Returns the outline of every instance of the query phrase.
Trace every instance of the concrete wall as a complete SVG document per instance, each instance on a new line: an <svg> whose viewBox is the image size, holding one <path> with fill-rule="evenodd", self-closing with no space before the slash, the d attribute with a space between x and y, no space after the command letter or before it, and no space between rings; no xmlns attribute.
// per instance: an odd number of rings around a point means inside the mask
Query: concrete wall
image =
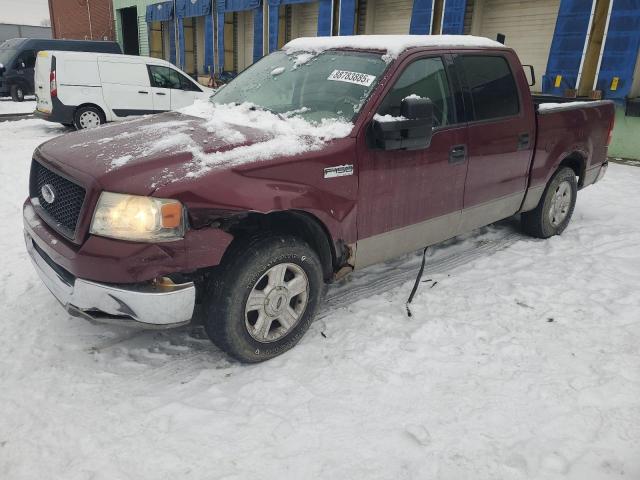
<svg viewBox="0 0 640 480"><path fill-rule="evenodd" d="M1 43L8 39L15 38L36 38L47 39L52 38L51 27L45 27L24 25L8 24L4 24L0 23L0 43Z"/></svg>
<svg viewBox="0 0 640 480"><path fill-rule="evenodd" d="M624 106L616 106L616 117L613 137L609 149L609 156L630 159L640 160L640 117L627 117L624 113Z"/></svg>

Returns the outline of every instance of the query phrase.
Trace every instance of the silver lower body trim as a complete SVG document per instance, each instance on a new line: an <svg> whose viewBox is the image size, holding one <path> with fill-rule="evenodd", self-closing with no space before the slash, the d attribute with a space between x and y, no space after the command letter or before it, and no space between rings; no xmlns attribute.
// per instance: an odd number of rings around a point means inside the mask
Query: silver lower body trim
<svg viewBox="0 0 640 480"><path fill-rule="evenodd" d="M355 256L355 269L359 269L395 258L401 255L415 251L426 246L435 244L475 229L509 217L518 212L524 196L524 192L519 192L492 201L404 227L363 239L358 241Z"/></svg>
<svg viewBox="0 0 640 480"><path fill-rule="evenodd" d="M45 259L35 246L31 236L26 232L24 233L27 251L38 274L43 282L55 297L71 315L97 322L156 329L172 328L190 323L195 307L195 286L192 282L159 287L151 284L117 285L104 284L76 278L60 268L53 268L51 259Z"/></svg>

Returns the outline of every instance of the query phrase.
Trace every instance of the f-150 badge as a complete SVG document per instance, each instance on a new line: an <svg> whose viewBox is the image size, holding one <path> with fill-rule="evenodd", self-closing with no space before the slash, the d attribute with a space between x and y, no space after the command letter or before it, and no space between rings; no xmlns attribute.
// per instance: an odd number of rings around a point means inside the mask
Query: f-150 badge
<svg viewBox="0 0 640 480"><path fill-rule="evenodd" d="M324 179L331 178L345 176L353 175L353 164L348 164L346 165L342 165L330 167L324 169Z"/></svg>

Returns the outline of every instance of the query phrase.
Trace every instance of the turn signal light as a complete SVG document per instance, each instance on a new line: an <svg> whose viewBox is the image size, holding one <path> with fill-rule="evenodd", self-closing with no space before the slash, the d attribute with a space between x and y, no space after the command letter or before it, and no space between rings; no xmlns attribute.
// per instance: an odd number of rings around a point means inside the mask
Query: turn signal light
<svg viewBox="0 0 640 480"><path fill-rule="evenodd" d="M179 203L167 203L161 206L162 228L176 228L181 225L182 217L182 205Z"/></svg>

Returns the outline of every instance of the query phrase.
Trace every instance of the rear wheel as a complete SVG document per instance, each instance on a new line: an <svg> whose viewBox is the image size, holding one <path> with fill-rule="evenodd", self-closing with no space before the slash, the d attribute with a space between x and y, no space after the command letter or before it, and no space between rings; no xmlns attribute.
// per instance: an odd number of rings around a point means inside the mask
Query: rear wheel
<svg viewBox="0 0 640 480"><path fill-rule="evenodd" d="M230 253L230 258L224 262L207 288L206 299L208 303L207 314L204 321L207 333L213 342L232 356L244 362L260 362L274 357L292 348L301 338L310 326L322 296L324 285L320 261L314 250L303 241L295 237L280 235L264 235L239 243Z"/></svg>
<svg viewBox="0 0 640 480"><path fill-rule="evenodd" d="M527 233L538 238L548 238L552 236L561 234L570 222L575 207L577 195L577 182L575 173L571 168L563 167L556 172L549 182L538 205L534 210L521 214L523 230Z"/></svg>
<svg viewBox="0 0 640 480"><path fill-rule="evenodd" d="M10 91L12 99L15 102L20 102L24 101L25 92L24 91L23 87L18 85L13 85Z"/></svg>
<svg viewBox="0 0 640 480"><path fill-rule="evenodd" d="M95 128L106 122L106 119L102 111L98 108L94 106L82 106L75 111L74 118L74 125L77 130Z"/></svg>

